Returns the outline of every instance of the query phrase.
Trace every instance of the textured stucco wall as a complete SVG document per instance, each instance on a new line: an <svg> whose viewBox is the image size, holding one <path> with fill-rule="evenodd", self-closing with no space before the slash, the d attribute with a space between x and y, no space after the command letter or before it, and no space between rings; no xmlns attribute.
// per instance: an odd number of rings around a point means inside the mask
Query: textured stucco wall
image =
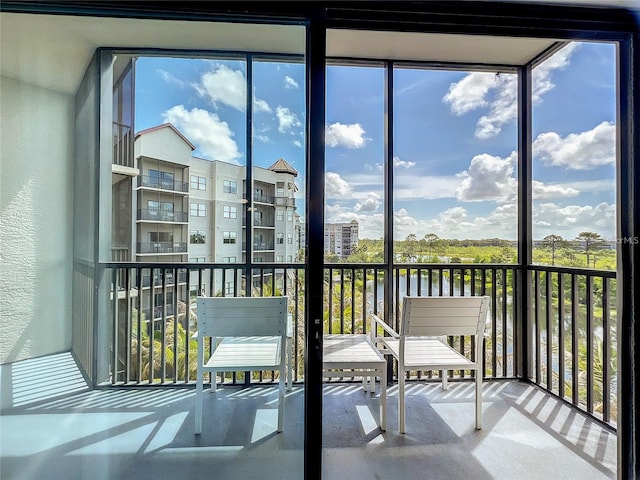
<svg viewBox="0 0 640 480"><path fill-rule="evenodd" d="M72 97L2 76L0 80L0 332L0 364L37 356L69 350L71 345L72 210L73 106Z"/></svg>

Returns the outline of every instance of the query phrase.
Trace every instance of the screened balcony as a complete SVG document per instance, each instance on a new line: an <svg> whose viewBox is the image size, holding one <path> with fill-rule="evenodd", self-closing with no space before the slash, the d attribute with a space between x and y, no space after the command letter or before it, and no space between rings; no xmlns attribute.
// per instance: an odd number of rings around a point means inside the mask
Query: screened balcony
<svg viewBox="0 0 640 480"><path fill-rule="evenodd" d="M1 431L2 478L186 478L216 475L226 478L616 478L637 478L638 394L636 376L637 206L638 85L638 19L623 8L591 7L490 2L402 2L396 6L339 4L164 5L156 12L141 3L2 2L2 7L2 240ZM397 434L397 373L389 361L389 426L384 434L376 426L379 396L363 393L359 379L323 381L321 353L323 333L368 333L370 315L375 312L397 328L402 296L489 295L491 307L483 344L485 428L472 429L472 383L468 371L445 371L451 388L441 392L439 371L410 371L407 407L409 434ZM285 432L276 435L273 428L276 374L271 371L217 375L218 393L206 395L204 435L193 436L195 296L287 295L292 319L293 389L287 394ZM194 229L207 233L205 242L177 245L187 263L146 262L138 255L152 244L124 222L113 222L113 211L137 212L136 195L115 196L114 174L128 180L119 186L178 195L186 201L213 202ZM294 205L303 229L284 231L289 250L262 263L255 250L270 247L250 241L212 263L215 232L256 228L253 168L265 168L282 155L299 172L289 196L274 195L275 224L289 221L286 206ZM584 265L556 262L563 247L543 259L535 258L538 245L555 225L576 236L573 219L587 211L594 226L610 228L611 264L584 248ZM135 131L167 121L180 126L183 179L136 171ZM438 251L429 231L454 241L479 230L485 238L507 239L513 252L490 260ZM602 44L607 55L589 57L583 64L604 65L591 75L576 75L561 94L550 96L549 70L562 71L574 44ZM347 224L360 219L360 240L380 240L382 248L365 251L344 235L341 245L351 259L325 255L324 224ZM229 190L226 197L208 197L217 179L248 185L245 195ZM607 115L599 124L586 114L565 123L566 104ZM218 160L215 171L188 171L192 146L194 158ZM166 65L210 66L191 78L174 76ZM471 351L471 338L448 338L461 353ZM477 152L468 151L499 132L504 138ZM564 168L571 175L560 179L544 168ZM592 107L594 98L611 99L603 111ZM589 96L578 95L579 83L592 82ZM195 193L185 174L204 179ZM601 179L583 173L596 168L609 169ZM476 108L471 128L459 119ZM161 82L172 87L172 95L151 88ZM437 166L444 170L430 173L409 168ZM562 106L540 114L540 103ZM155 153L168 153L159 135ZM428 87L418 99L403 94ZM571 157L592 151L587 163ZM430 219L410 214L433 209ZM589 203L571 200L589 194Z"/></svg>

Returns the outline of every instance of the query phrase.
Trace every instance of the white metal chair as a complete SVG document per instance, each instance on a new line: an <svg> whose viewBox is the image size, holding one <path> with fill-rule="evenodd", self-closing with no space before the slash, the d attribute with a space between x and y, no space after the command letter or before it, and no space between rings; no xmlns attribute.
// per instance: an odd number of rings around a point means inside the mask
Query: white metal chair
<svg viewBox="0 0 640 480"><path fill-rule="evenodd" d="M398 362L399 429L400 433L405 433L405 373L410 371L441 370L443 389L446 389L446 370L471 370L475 372L475 409L476 429L482 429L482 385L483 365L482 342L489 302L489 296L465 297L416 297L406 296L404 300L399 334L376 315L372 314L372 332L377 334L379 325L391 336L376 336L377 342L382 348L383 353L390 353ZM449 346L444 337L451 335L475 335L475 346L473 358L468 358Z"/></svg>
<svg viewBox="0 0 640 480"><path fill-rule="evenodd" d="M286 367L287 297L197 297L198 330L198 359L195 414L195 433L200 434L202 430L202 409L203 379L205 370L212 373L211 390L216 392L216 372L277 370L279 374L278 431L283 431ZM207 338L211 338L211 352L207 359L204 358L205 342Z"/></svg>

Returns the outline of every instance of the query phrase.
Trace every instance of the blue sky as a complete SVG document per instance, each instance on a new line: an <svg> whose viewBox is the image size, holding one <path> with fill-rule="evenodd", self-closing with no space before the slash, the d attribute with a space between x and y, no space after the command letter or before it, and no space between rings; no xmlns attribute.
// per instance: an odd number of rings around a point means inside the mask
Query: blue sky
<svg viewBox="0 0 640 480"><path fill-rule="evenodd" d="M412 233L421 238L428 232L444 238L515 238L517 181L516 78L515 74L417 69L395 69L394 80L394 238L401 239ZM594 231L609 239L615 238L615 46L608 44L571 44L535 69L533 123L534 239L553 233L571 239L583 231ZM136 131L170 121L198 147L195 156L243 164L247 155L245 63L241 61L192 59L140 58L136 67ZM327 73L326 181L326 221L359 221L362 238L381 238L383 225L384 71L379 67L329 66ZM305 138L304 64L258 61L253 63L253 164L266 168L282 156L300 172L298 179L300 213L304 216Z"/></svg>

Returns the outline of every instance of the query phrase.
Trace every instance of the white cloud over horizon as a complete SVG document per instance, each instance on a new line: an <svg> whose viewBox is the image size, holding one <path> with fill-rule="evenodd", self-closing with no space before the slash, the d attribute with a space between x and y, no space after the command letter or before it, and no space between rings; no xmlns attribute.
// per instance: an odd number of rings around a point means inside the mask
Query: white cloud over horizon
<svg viewBox="0 0 640 480"><path fill-rule="evenodd" d="M205 158L212 160L218 160L238 164L237 160L241 155L237 144L233 138L234 134L229 127L228 123L221 120L217 114L203 109L195 108L188 110L182 105L177 105L162 113L163 120L172 124L186 136L198 149Z"/></svg>
<svg viewBox="0 0 640 480"><path fill-rule="evenodd" d="M348 182L343 179L338 173L332 172L325 172L325 196L329 199L343 199L350 198L351 192L351 187Z"/></svg>
<svg viewBox="0 0 640 480"><path fill-rule="evenodd" d="M605 121L590 130L578 133L572 133L563 138L555 132L540 133L533 143L533 156L539 158L546 165L562 167L572 170L587 170L606 165L614 165L616 156L616 125Z"/></svg>
<svg viewBox="0 0 640 480"><path fill-rule="evenodd" d="M350 124L344 124L337 122L326 127L325 138L326 145L333 148L336 147L345 147L351 149L363 148L367 143L369 139L365 136L366 132L360 123Z"/></svg>
<svg viewBox="0 0 640 480"><path fill-rule="evenodd" d="M356 213L371 212L377 212L381 204L381 199L380 195L374 192L368 192L367 198L358 203L354 206L354 210Z"/></svg>
<svg viewBox="0 0 640 480"><path fill-rule="evenodd" d="M455 192L457 199L461 201L474 202L491 200L496 201L507 201L515 196L517 189L517 182L514 176L514 171L517 160L517 154L513 151L510 156L504 159L499 157L487 154L480 154L473 157L467 170L459 174L461 181Z"/></svg>

